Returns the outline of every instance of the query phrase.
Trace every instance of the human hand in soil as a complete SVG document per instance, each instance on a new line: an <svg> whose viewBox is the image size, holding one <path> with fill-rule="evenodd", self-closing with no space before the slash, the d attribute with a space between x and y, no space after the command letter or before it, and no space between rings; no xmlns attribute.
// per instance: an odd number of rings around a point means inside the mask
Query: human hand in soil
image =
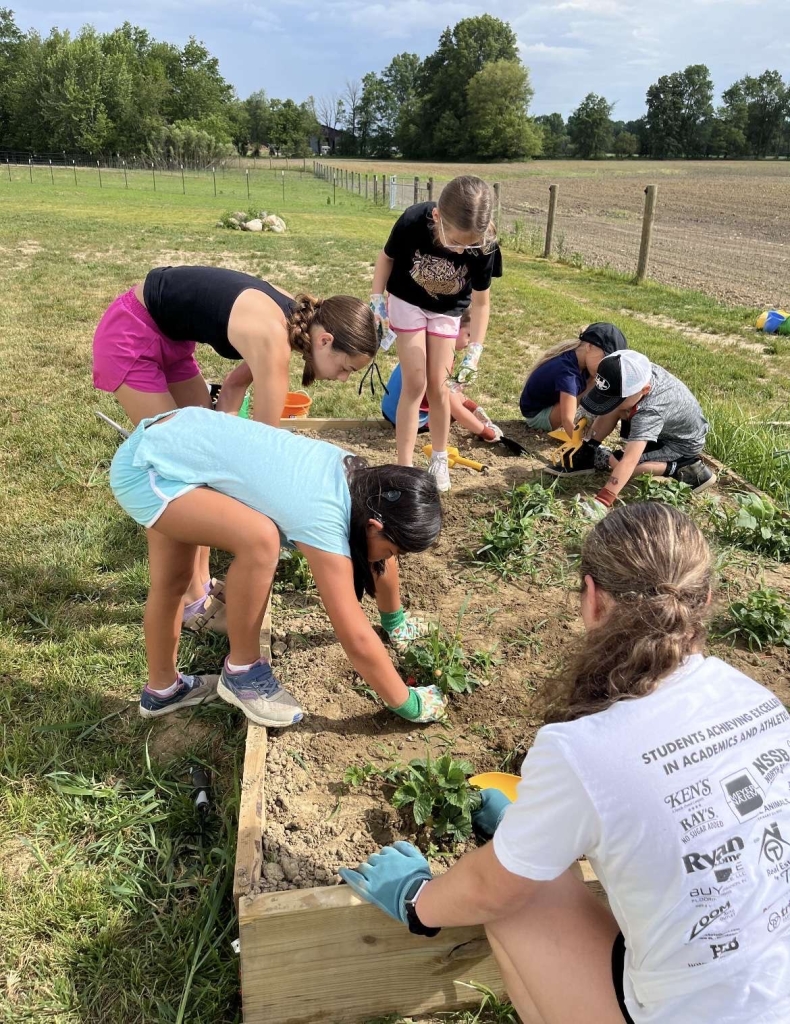
<svg viewBox="0 0 790 1024"><path fill-rule="evenodd" d="M472 812L472 824L476 832L487 838L491 838L502 819L507 808L511 804L511 800L499 790L492 788L486 788L481 791L481 802L479 807Z"/></svg>
<svg viewBox="0 0 790 1024"><path fill-rule="evenodd" d="M440 721L446 717L447 709L447 703L446 699L437 686L433 685L421 687L409 686L409 697L405 703L397 708L392 708L395 713L409 721L417 723L424 723Z"/></svg>
<svg viewBox="0 0 790 1024"><path fill-rule="evenodd" d="M377 906L391 917L404 924L408 923L404 899L417 881L431 881L432 875L427 861L417 848L407 842L397 842L369 856L367 860L358 865L357 869L340 868L339 874L355 893L363 899Z"/></svg>

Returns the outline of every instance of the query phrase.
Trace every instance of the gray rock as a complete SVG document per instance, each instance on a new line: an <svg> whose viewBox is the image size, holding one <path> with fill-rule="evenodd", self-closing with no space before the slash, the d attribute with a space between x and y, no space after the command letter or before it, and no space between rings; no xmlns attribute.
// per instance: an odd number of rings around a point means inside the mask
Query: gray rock
<svg viewBox="0 0 790 1024"><path fill-rule="evenodd" d="M263 219L263 229L276 233L282 233L287 230L284 220L276 215L269 215Z"/></svg>
<svg viewBox="0 0 790 1024"><path fill-rule="evenodd" d="M285 875L283 869L279 863L266 862L263 867L263 873L266 880L272 883L278 883L284 881Z"/></svg>
<svg viewBox="0 0 790 1024"><path fill-rule="evenodd" d="M231 216L235 219L240 223L244 222L250 217L247 213L243 211L237 211Z"/></svg>
<svg viewBox="0 0 790 1024"><path fill-rule="evenodd" d="M281 868L285 878L289 881L293 881L300 875L300 865L298 859L283 854L280 859Z"/></svg>
<svg viewBox="0 0 790 1024"><path fill-rule="evenodd" d="M258 218L246 221L242 226L243 230L254 232L261 232L263 229L263 222Z"/></svg>

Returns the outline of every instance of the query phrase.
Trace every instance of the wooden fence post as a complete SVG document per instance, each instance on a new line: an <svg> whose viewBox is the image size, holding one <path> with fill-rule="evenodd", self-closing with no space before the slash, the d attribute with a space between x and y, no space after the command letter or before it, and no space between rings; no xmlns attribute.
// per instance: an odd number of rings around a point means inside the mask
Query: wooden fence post
<svg viewBox="0 0 790 1024"><path fill-rule="evenodd" d="M640 247L636 277L637 283L643 282L647 274L652 238L652 233L657 193L657 185L648 185L645 189L645 203Z"/></svg>
<svg viewBox="0 0 790 1024"><path fill-rule="evenodd" d="M385 207L387 204L388 182L387 175L383 173L382 178L382 202Z"/></svg>
<svg viewBox="0 0 790 1024"><path fill-rule="evenodd" d="M552 244L557 202L558 188L558 184L552 184L549 189L550 195L543 257L547 259L551 257Z"/></svg>
<svg viewBox="0 0 790 1024"><path fill-rule="evenodd" d="M433 195L434 181L433 177L429 177L427 181L427 189L428 201L433 201Z"/></svg>
<svg viewBox="0 0 790 1024"><path fill-rule="evenodd" d="M368 198L368 190L369 180L369 176L366 172L365 181L365 195L366 201Z"/></svg>
<svg viewBox="0 0 790 1024"><path fill-rule="evenodd" d="M419 177L415 175L414 180L414 204L417 204L419 201Z"/></svg>
<svg viewBox="0 0 790 1024"><path fill-rule="evenodd" d="M373 199L374 205L378 205L378 175L374 173L373 178Z"/></svg>
<svg viewBox="0 0 790 1024"><path fill-rule="evenodd" d="M494 199L494 221L498 232L499 232L501 216L501 195L500 197L501 187L499 182L495 182L493 185Z"/></svg>

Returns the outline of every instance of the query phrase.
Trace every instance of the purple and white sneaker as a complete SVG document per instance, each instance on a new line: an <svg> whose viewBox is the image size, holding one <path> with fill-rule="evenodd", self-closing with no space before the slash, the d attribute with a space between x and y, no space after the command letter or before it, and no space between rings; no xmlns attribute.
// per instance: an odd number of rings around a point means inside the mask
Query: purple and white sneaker
<svg viewBox="0 0 790 1024"><path fill-rule="evenodd" d="M215 675L193 676L179 674L179 686L175 693L167 697L162 697L146 686L141 692L139 708L139 715L144 718L156 718L181 709L194 706L215 700L217 696L217 685L219 677Z"/></svg>
<svg viewBox="0 0 790 1024"><path fill-rule="evenodd" d="M260 659L247 672L229 672L226 659L217 688L218 695L227 702L241 709L248 718L256 724L272 728L285 727L300 721L304 712L294 697L284 689L274 675L268 661Z"/></svg>

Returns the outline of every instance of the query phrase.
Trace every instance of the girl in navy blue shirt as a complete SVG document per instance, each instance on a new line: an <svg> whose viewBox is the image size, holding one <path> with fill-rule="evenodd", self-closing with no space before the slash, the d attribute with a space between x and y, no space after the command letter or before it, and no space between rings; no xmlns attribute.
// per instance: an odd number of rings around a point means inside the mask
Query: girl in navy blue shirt
<svg viewBox="0 0 790 1024"><path fill-rule="evenodd" d="M627 341L618 328L608 323L593 323L580 334L579 339L561 342L547 350L529 372L520 400L521 411L530 427L546 432L562 427L570 437L573 433L579 398L594 385L598 365L604 356L627 347Z"/></svg>

